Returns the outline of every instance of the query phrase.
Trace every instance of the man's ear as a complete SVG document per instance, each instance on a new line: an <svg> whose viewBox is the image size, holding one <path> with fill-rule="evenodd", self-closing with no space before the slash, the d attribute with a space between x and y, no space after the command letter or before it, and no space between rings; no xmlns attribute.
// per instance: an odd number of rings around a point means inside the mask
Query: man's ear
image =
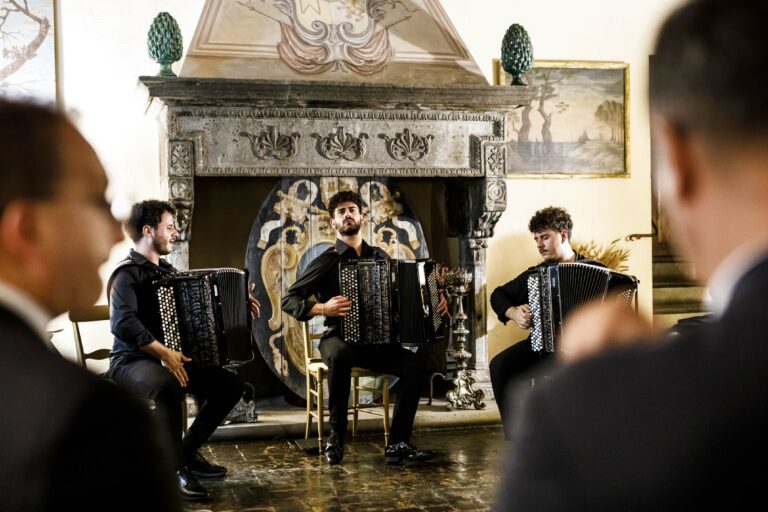
<svg viewBox="0 0 768 512"><path fill-rule="evenodd" d="M25 258L29 256L34 249L37 229L37 219L32 207L28 202L19 200L8 203L0 215L0 243L6 252L18 258Z"/></svg>
<svg viewBox="0 0 768 512"><path fill-rule="evenodd" d="M143 227L142 225L142 236L152 236L152 227L148 225L144 225Z"/></svg>
<svg viewBox="0 0 768 512"><path fill-rule="evenodd" d="M563 230L560 233L561 239L561 243L564 243L568 241L569 240L568 237L567 231Z"/></svg>
<svg viewBox="0 0 768 512"><path fill-rule="evenodd" d="M666 120L661 120L659 124L662 146L660 163L664 174L661 178L670 195L679 201L684 201L690 198L697 185L696 163L690 138L685 131Z"/></svg>

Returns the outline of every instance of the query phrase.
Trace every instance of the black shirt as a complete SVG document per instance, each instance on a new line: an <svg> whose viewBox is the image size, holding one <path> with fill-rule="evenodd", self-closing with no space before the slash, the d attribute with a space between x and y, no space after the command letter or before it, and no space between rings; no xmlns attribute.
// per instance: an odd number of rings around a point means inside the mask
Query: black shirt
<svg viewBox="0 0 768 512"><path fill-rule="evenodd" d="M490 301L492 308L502 323L506 324L510 320L506 316L506 311L512 306L516 307L524 304L528 304L528 284L527 286L528 275L536 269L540 267L548 265L552 263L547 261L543 261L539 264L529 268L512 280L505 284L494 289L491 295ZM604 266L603 264L593 259L588 259L579 253L575 253L575 261L581 261L600 266Z"/></svg>
<svg viewBox="0 0 768 512"><path fill-rule="evenodd" d="M339 277L339 262L354 259L390 259L386 252L363 241L361 253L359 257L355 250L338 238L333 247L329 248L313 260L298 279L288 290L281 300L281 309L286 313L301 321L306 321L310 319L309 311L317 303L323 303L340 294ZM341 317L325 317L325 325L327 329L326 336L330 336L340 329Z"/></svg>
<svg viewBox="0 0 768 512"><path fill-rule="evenodd" d="M122 362L138 359L157 359L140 349L153 341L161 339L162 330L157 296L152 287L152 281L174 274L178 270L161 258L157 266L132 249L127 259L120 262L110 278L108 288L110 308L110 321L111 331L114 336L113 348L110 354L110 366L114 366Z"/></svg>

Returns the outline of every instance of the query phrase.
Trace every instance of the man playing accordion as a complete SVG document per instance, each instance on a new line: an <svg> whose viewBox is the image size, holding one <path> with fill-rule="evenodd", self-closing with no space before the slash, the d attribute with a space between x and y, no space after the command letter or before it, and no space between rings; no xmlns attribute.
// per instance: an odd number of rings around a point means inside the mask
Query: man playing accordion
<svg viewBox="0 0 768 512"><path fill-rule="evenodd" d="M351 312L352 302L340 294L339 275L339 263L355 259L389 259L384 251L365 242L360 231L363 218L361 197L355 192L341 191L329 199L328 209L331 216L330 225L336 231L337 239L334 245L314 259L283 297L281 305L283 311L301 321L306 321L315 316L325 316L326 331L319 345L321 356L328 367L329 405L331 432L323 451L328 464L337 464L342 461L344 440L347 424L347 411L350 391L351 369L356 366L397 376L400 378L389 443L385 450L385 459L387 463L428 459L432 454L418 449L410 443L411 430L423 386L427 377L427 371L415 353L397 344L355 345L345 342L341 333L341 319ZM438 313L447 314L446 300L442 297Z"/></svg>
<svg viewBox="0 0 768 512"><path fill-rule="evenodd" d="M529 222L529 230L533 235L538 250L542 258L542 262L526 270L511 281L494 289L491 295L491 306L501 322L505 324L511 319L521 329L531 329L531 311L528 294L528 276L537 268L555 263L582 262L605 267L602 263L585 257L574 251L570 244L573 222L567 210L557 207L547 207L536 212ZM495 356L490 362L490 375L494 393L504 426L505 436L508 436L507 420L508 390L513 383L527 377L533 369L553 355L551 352L540 352L532 349L530 337L512 345Z"/></svg>
<svg viewBox="0 0 768 512"><path fill-rule="evenodd" d="M178 445L174 447L178 456L177 478L182 497L192 500L205 500L209 494L196 478L219 478L225 476L227 468L208 462L198 450L225 418L244 392L244 385L237 375L218 366L198 364L180 351L174 350L161 343L163 337L158 300L153 282L176 274L176 269L161 257L170 254L178 234L174 224L175 209L167 201L147 200L133 205L130 216L125 223L125 229L134 243L134 249L114 270L108 285L111 330L114 335L114 344L110 356L110 367L107 375L114 381L135 391L141 396L154 401L156 414ZM195 396L200 407L195 420L183 436L182 400L187 393ZM251 296L250 307L252 316L259 316L258 302Z"/></svg>

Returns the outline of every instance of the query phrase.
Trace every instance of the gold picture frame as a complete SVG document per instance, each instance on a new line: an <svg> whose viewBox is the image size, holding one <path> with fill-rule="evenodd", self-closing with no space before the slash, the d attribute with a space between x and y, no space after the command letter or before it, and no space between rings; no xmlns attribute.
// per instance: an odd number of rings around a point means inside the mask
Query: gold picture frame
<svg viewBox="0 0 768 512"><path fill-rule="evenodd" d="M507 153L507 177L536 178L576 178L614 177L625 178L630 177L629 112L629 65L623 62L603 61L571 61L535 60L532 69L522 79L527 85L538 87L538 92L530 104L511 113L508 122L510 140ZM493 77L495 85L509 85L512 77L503 70L499 59L493 59Z"/></svg>

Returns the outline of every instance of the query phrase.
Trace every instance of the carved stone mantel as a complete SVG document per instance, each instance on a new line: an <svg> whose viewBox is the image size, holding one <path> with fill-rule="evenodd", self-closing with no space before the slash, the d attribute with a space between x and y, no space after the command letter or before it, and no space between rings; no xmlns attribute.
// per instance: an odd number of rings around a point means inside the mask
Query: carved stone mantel
<svg viewBox="0 0 768 512"><path fill-rule="evenodd" d="M150 98L159 98L167 105L227 105L272 106L302 108L333 108L352 105L358 108L392 109L396 108L504 112L529 103L535 92L532 88L520 86L451 85L447 86L380 84L311 81L264 80L142 76L138 79L148 90Z"/></svg>
<svg viewBox="0 0 768 512"><path fill-rule="evenodd" d="M188 245L192 232L195 176L390 176L417 177L446 180L447 235L460 238L460 263L473 273L473 289L467 305L471 334L466 348L475 355L469 364L476 377L476 388L483 389L486 397L493 397L488 374L486 316L486 280L485 251L495 225L506 207L505 165L506 113L530 102L536 91L524 86L449 85L444 87L413 85L358 84L334 82L161 77L139 77L153 99L162 102L161 176L164 189L177 208L181 240L172 260L178 268L188 268Z"/></svg>

